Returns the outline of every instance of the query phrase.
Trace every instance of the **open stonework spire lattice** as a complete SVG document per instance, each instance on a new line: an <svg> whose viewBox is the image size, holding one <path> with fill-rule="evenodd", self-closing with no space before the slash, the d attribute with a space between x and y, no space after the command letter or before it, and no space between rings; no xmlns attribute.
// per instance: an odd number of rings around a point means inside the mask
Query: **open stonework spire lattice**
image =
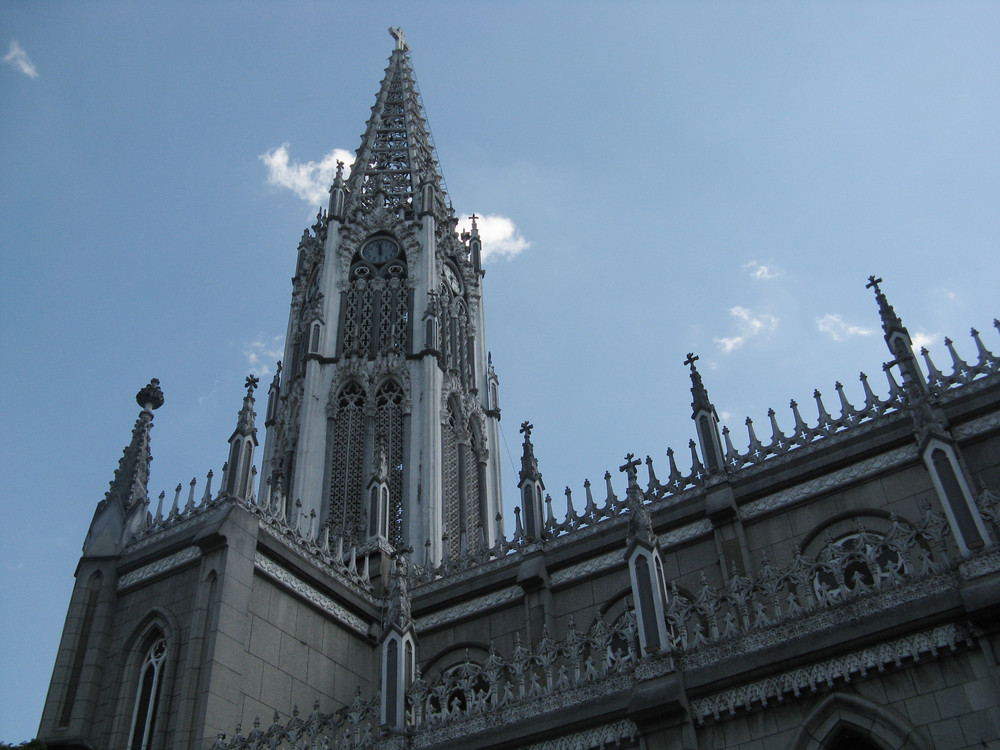
<svg viewBox="0 0 1000 750"><path fill-rule="evenodd" d="M348 183L348 188L355 208L374 209L381 194L383 207L394 209L409 207L437 213L446 209L441 176L408 56L409 48L399 28L389 30L397 41L363 137ZM416 206L417 198L424 184L432 184L436 198L434 206Z"/></svg>

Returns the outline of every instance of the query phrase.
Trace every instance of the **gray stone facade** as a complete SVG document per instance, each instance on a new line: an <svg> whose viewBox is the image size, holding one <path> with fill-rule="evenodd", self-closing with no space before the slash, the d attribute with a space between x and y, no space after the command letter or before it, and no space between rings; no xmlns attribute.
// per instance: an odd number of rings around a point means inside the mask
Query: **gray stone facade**
<svg viewBox="0 0 1000 750"><path fill-rule="evenodd" d="M284 371L269 388L261 490L253 490L256 379L250 379L220 490L178 487L172 503L146 497L152 412L164 401L155 381L139 393L140 415L107 497L98 505L81 561L38 735L53 748L607 748L1000 748L1000 360L973 331L974 358L965 361L950 342L952 367L917 362L908 333L875 280L871 279L891 361L881 388L864 381L865 403L849 404L841 388L759 430L748 419L746 441L719 429L709 394L691 356L693 438L683 460L669 451L665 466L627 456L619 474L567 494L557 510L547 495L525 422L518 514L506 537L500 525L496 377L485 349L476 233L458 237L441 188L400 33L362 148L373 171L336 177L329 207L301 244ZM402 318L413 324L405 343L391 322L360 352L344 346L351 296L368 284L357 268L386 269L382 257L406 250L407 280L426 297ZM384 140L386 102L399 102L411 148L406 181L378 166ZM403 395L358 410L365 449L350 447L351 382L374 393L391 379ZM364 493L347 499L352 460L364 462ZM391 469L395 424L404 426L398 482ZM402 286L386 281L371 313ZM424 454L441 460L431 471L413 461ZM380 334L396 349L378 350Z"/></svg>

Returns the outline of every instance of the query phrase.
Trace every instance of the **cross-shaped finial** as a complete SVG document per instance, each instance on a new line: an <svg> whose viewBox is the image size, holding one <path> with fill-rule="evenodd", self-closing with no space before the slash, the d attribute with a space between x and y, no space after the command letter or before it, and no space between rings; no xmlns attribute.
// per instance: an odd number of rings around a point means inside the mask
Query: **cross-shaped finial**
<svg viewBox="0 0 1000 750"><path fill-rule="evenodd" d="M620 471L627 473L629 479L630 485L636 480L637 468L641 463L640 459L636 459L634 453L630 453L625 456L626 463L620 467Z"/></svg>
<svg viewBox="0 0 1000 750"><path fill-rule="evenodd" d="M250 393L258 387L259 379L252 374L247 376L245 383L248 390Z"/></svg>
<svg viewBox="0 0 1000 750"><path fill-rule="evenodd" d="M342 161L337 159L336 166L336 179L341 180L343 177L343 171L346 164Z"/></svg>
<svg viewBox="0 0 1000 750"><path fill-rule="evenodd" d="M877 278L873 275L868 276L869 282L866 286L866 288L872 288L874 287L876 294L879 294L880 292L878 285L883 282L883 278Z"/></svg>
<svg viewBox="0 0 1000 750"><path fill-rule="evenodd" d="M690 365L693 369L695 361L699 360L699 357L695 355L691 352L687 353L687 357L683 363L685 365Z"/></svg>
<svg viewBox="0 0 1000 750"><path fill-rule="evenodd" d="M530 439L531 431L534 426L527 421L523 421L520 428L520 433L525 434L526 439Z"/></svg>
<svg viewBox="0 0 1000 750"><path fill-rule="evenodd" d="M389 31L390 33L396 41L396 45L395 49L405 51L409 51L409 46L405 39L403 32L400 27L389 27Z"/></svg>

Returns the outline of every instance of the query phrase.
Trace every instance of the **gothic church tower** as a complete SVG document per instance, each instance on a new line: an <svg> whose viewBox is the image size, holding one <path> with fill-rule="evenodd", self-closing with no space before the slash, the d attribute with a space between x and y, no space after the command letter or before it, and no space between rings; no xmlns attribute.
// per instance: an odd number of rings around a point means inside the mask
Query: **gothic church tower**
<svg viewBox="0 0 1000 750"><path fill-rule="evenodd" d="M457 236L457 220L444 187L401 32L392 29L396 44L348 179L340 164L330 192L329 207L300 241L283 362L269 393L261 497L270 502L271 493L281 493L289 512L316 518L347 545L376 545L387 551L412 546L417 563L433 563L493 544L502 534L496 379L485 347L482 296L481 240L473 217L472 232Z"/></svg>

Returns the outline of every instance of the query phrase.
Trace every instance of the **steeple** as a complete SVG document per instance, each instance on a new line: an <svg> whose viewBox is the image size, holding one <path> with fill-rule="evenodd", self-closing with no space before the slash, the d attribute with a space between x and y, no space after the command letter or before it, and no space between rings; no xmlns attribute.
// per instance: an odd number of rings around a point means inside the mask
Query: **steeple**
<svg viewBox="0 0 1000 750"><path fill-rule="evenodd" d="M327 211L299 243L299 261L294 277L281 380L272 385L266 420L268 431L261 470L265 480L352 544L385 550L424 545L429 538L428 559L434 563L493 546L502 535L498 390L486 349L484 312L478 229L461 238L446 193L409 60L409 48L400 30L392 28L395 44L349 176L338 166ZM382 451L387 469L381 472Z"/></svg>
<svg viewBox="0 0 1000 750"><path fill-rule="evenodd" d="M865 288L873 288L878 306L886 343L894 359L889 365L899 365L904 389L909 390L915 388L924 393L928 391L928 385L920 370L912 348L912 342L908 331L879 287L883 280L871 275Z"/></svg>
<svg viewBox="0 0 1000 750"><path fill-rule="evenodd" d="M101 556L117 554L128 539L141 530L146 523L148 512L147 486L151 456L149 447L153 416L153 411L163 405L164 397L158 382L155 378L135 395L141 411L133 429L131 442L124 450L108 492L97 507L83 546L84 556Z"/></svg>
<svg viewBox="0 0 1000 750"><path fill-rule="evenodd" d="M439 222L449 218L452 213L442 187L442 179L408 56L409 48L400 29L394 27L389 29L396 42L361 143L347 185L349 197L349 211L358 209L373 210L379 202L375 199L381 194L382 206L394 210L400 208L433 213Z"/></svg>

